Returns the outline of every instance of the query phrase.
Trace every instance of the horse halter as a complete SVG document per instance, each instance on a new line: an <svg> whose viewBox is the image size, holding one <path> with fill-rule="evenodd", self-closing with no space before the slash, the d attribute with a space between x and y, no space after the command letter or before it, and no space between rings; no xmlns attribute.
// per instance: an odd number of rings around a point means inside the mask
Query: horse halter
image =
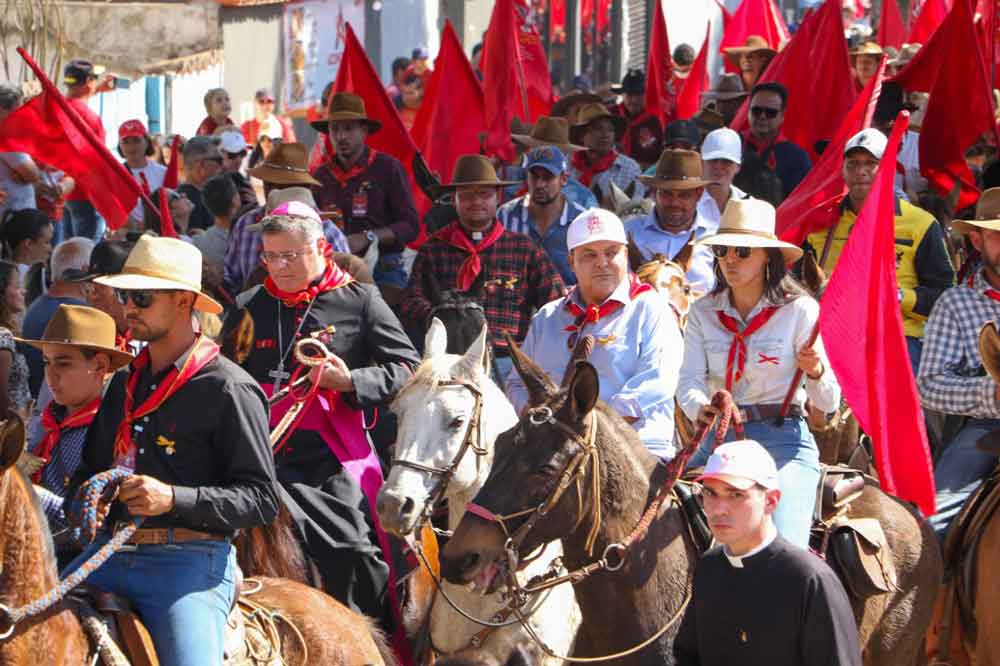
<svg viewBox="0 0 1000 666"><path fill-rule="evenodd" d="M440 381L438 386L452 386L464 388L473 393L474 401L472 413L465 436L455 456L446 468L436 467L400 458L393 459L392 466L398 465L434 476L440 477L425 503L419 519L421 523L425 520L429 520L434 507L443 499L445 492L467 451L471 448L476 455L477 471L483 457L488 454L488 450L480 444L483 397L481 389L473 383L459 380Z"/></svg>

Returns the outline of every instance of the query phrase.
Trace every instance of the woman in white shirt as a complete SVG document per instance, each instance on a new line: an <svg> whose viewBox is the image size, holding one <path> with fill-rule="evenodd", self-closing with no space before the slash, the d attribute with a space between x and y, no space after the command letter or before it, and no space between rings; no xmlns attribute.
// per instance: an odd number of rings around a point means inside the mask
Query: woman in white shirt
<svg viewBox="0 0 1000 666"><path fill-rule="evenodd" d="M144 124L139 119L133 119L125 122L119 127L119 142L118 149L119 153L125 160L125 166L142 188L144 179L151 193L163 186L167 167L149 158L155 154L155 148ZM140 223L143 219L143 209L141 199L130 213L130 220L134 223Z"/></svg>
<svg viewBox="0 0 1000 666"><path fill-rule="evenodd" d="M715 256L716 288L692 306L685 331L685 353L677 393L679 405L690 419L710 423L717 413L708 403L718 389L727 389L743 411L747 438L759 441L777 461L782 496L774 519L785 539L807 548L820 470L818 450L804 417L806 399L822 412L832 412L839 406L840 390L818 338L812 347L806 346L819 317L819 306L787 272L786 267L803 255L799 247L780 241L774 234L775 208L759 199L729 201L717 234L700 239L697 243L710 246ZM798 369L804 371L782 422L778 424L784 399ZM692 458L691 466L703 464L710 452L708 444Z"/></svg>

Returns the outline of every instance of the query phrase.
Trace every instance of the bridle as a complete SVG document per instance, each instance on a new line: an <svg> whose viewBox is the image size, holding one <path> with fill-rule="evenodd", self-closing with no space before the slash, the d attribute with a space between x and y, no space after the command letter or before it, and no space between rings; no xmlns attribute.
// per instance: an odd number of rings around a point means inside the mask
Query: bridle
<svg viewBox="0 0 1000 666"><path fill-rule="evenodd" d="M473 310L478 311L485 319L485 309L478 301L468 301L445 302L432 306L425 318L425 326L428 327L438 313L444 311L452 311Z"/></svg>

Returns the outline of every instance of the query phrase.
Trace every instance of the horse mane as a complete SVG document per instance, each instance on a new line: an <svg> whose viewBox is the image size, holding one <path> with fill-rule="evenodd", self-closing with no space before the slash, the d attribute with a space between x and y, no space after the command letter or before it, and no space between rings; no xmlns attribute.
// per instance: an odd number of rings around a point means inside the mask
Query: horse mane
<svg viewBox="0 0 1000 666"><path fill-rule="evenodd" d="M416 388L424 388L432 391L437 389L441 382L448 381L451 377L451 371L456 361L461 359L459 355L445 354L424 359L404 385L397 393L390 406L395 412L403 397Z"/></svg>
<svg viewBox="0 0 1000 666"><path fill-rule="evenodd" d="M0 528L5 536L7 552L15 552L19 561L17 569L21 573L32 570L40 571L45 578L46 584L54 584L58 577L54 544L48 521L37 495L33 490L30 481L22 471L14 465L4 476L0 498L4 507ZM31 554L37 551L31 545L29 535L34 527L41 539L41 561L31 561ZM11 496L13 492L22 494L26 502ZM21 577L12 575L11 579L16 587ZM5 565L1 575L6 575L10 573Z"/></svg>

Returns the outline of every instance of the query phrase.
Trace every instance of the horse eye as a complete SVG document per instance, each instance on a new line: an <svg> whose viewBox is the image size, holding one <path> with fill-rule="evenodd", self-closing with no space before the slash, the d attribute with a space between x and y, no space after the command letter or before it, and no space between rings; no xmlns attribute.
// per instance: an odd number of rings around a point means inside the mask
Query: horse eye
<svg viewBox="0 0 1000 666"><path fill-rule="evenodd" d="M683 288L683 292L686 296L690 295L692 291L692 287L690 286L686 286Z"/></svg>
<svg viewBox="0 0 1000 666"><path fill-rule="evenodd" d="M464 417L460 416L453 418L449 425L450 429L456 430L460 428L465 422Z"/></svg>

